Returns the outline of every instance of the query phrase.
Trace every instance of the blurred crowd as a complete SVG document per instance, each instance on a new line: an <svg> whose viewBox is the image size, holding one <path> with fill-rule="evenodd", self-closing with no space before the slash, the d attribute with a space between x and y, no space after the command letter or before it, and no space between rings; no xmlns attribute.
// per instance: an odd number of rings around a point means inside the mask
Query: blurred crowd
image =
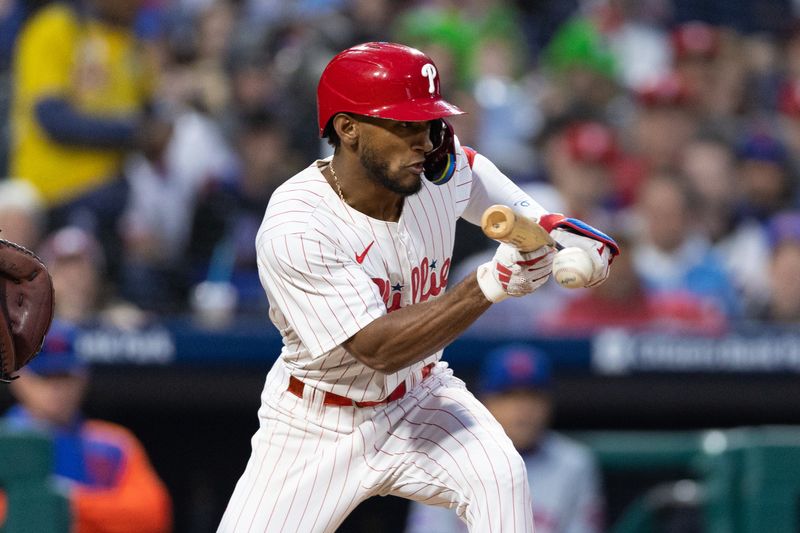
<svg viewBox="0 0 800 533"><path fill-rule="evenodd" d="M800 6L789 0L551 0L404 0L0 0L0 156L7 178L0 180L0 236L37 249L57 274L59 316L80 323L106 320L129 328L149 316L194 312L212 327L242 315L267 311L255 264L254 237L273 189L329 149L317 138L315 94L320 71L336 52L369 39L398 41L422 49L434 59L441 74L443 95L469 112L452 120L461 141L486 155L547 209L580 218L619 238L623 251L608 282L594 290L569 291L552 284L538 296L493 307L474 327L484 331L531 331L559 335L585 333L607 325L718 334L745 320L800 324ZM453 260L454 272L464 274L493 249L477 228L464 227Z"/></svg>

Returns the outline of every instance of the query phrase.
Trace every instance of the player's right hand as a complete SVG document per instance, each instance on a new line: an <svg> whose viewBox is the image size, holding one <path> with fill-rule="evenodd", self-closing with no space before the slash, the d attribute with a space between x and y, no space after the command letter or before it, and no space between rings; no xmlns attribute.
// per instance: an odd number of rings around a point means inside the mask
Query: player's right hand
<svg viewBox="0 0 800 533"><path fill-rule="evenodd" d="M532 252L522 252L510 245L501 243L491 261L483 264L477 269L477 278L479 286L488 300L495 303L501 301L509 296L522 296L533 292L546 282L551 273L555 249L550 246L544 246Z"/></svg>

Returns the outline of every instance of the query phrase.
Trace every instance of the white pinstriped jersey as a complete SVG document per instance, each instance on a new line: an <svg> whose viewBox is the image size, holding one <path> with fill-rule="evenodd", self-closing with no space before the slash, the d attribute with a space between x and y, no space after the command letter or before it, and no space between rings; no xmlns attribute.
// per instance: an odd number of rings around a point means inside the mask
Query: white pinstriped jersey
<svg viewBox="0 0 800 533"><path fill-rule="evenodd" d="M468 206L478 216L492 201L473 186L473 172L466 154L457 142L457 169L453 178L444 185L435 185L423 179L421 192L406 198L399 222L389 222L371 218L345 204L320 173L330 159L318 161L288 180L273 193L256 240L259 274L270 304L270 318L283 336L282 359L292 374L310 386L361 401L382 400L418 368L440 359L441 350L414 365L391 374L383 374L360 363L340 345L372 321L391 311L442 295L448 280L457 220ZM523 209L533 201L503 176L502 181L495 189L503 193L505 203ZM471 199L477 193L483 197L476 207ZM537 204L536 216L542 213Z"/></svg>
<svg viewBox="0 0 800 533"><path fill-rule="evenodd" d="M412 370L439 359L441 350L416 365L389 375L367 368L339 345L377 318L398 308L435 298L443 292L447 283L457 220L469 199L471 172L464 152L459 150L456 175L446 184L438 187L424 179L420 193L406 197L399 222L388 222L371 218L345 204L320 173L329 160L318 161L284 183L273 194L257 237L260 277L269 299L271 319L283 336L282 358L292 373L310 386L361 401L381 400L409 376Z"/></svg>

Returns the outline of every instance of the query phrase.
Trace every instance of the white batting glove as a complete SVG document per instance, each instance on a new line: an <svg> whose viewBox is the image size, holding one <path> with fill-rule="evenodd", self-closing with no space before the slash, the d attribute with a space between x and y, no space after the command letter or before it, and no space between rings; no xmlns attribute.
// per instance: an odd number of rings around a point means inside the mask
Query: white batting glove
<svg viewBox="0 0 800 533"><path fill-rule="evenodd" d="M612 256L611 249L603 243L596 240L561 229L554 229L550 233L554 240L566 247L577 247L587 251L593 265L592 275L584 287L593 287L598 285L605 281L609 275Z"/></svg>
<svg viewBox="0 0 800 533"><path fill-rule="evenodd" d="M532 252L520 252L517 248L501 242L492 260L479 266L477 270L477 277L478 283L483 293L489 301L495 303L503 300L509 296L522 296L533 292L546 282L551 272L555 249L549 246L544 246Z"/></svg>
<svg viewBox="0 0 800 533"><path fill-rule="evenodd" d="M610 236L578 219L566 217L559 213L550 213L540 217L539 222L549 233L552 238L564 247L577 247L587 251L593 265L593 273L584 287L594 287L605 281L610 272L610 266L614 257L620 253L619 247L614 239Z"/></svg>

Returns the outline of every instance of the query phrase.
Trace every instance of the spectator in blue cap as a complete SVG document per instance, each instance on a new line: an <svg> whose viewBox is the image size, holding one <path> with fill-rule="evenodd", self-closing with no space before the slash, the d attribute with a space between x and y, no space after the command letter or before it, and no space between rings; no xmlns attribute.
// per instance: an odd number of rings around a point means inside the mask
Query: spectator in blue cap
<svg viewBox="0 0 800 533"><path fill-rule="evenodd" d="M750 215L763 222L776 213L792 206L795 191L793 186L788 151L780 139L766 132L757 132L746 136L738 146L740 192L744 205L745 215Z"/></svg>
<svg viewBox="0 0 800 533"><path fill-rule="evenodd" d="M54 450L54 475L63 483L69 498L73 519L71 531L79 533L165 533L171 530L171 501L166 488L151 465L142 445L129 430L113 423L84 418L81 408L90 377L88 366L76 351L77 329L69 323L56 319L47 335L42 351L25 367L19 371L19 378L11 384L11 391L18 403L9 410L4 421L9 429L41 431L52 438Z"/></svg>
<svg viewBox="0 0 800 533"><path fill-rule="evenodd" d="M550 391L551 387L551 367L549 359L544 353L526 345L513 345L502 347L490 353L487 357L480 375L478 390L483 402L505 429L506 433L520 452L525 452L539 445L539 439L549 424L552 410Z"/></svg>
<svg viewBox="0 0 800 533"><path fill-rule="evenodd" d="M550 358L547 354L527 344L508 344L500 347L488 353L481 369L478 390L484 404L501 425L524 459L531 488L533 511L537 533L598 533L603 530L603 500L601 492L599 470L594 457L586 446L550 429L550 424L553 406L551 392L553 380ZM452 510L414 503L411 508L405 533L447 533L466 532L467 528Z"/></svg>
<svg viewBox="0 0 800 533"><path fill-rule="evenodd" d="M71 423L80 407L88 382L88 368L85 362L79 358L73 348L77 330L64 322L55 320L48 333L42 351L30 361L20 374L25 378L12 386L12 391L19 402L9 415L12 422L18 421L16 415L25 413L33 419L50 421L58 425L67 425Z"/></svg>
<svg viewBox="0 0 800 533"><path fill-rule="evenodd" d="M773 217L767 225L767 234L771 251L768 273L769 293L769 298L764 308L757 318L783 324L800 324L800 211L795 210L781 213Z"/></svg>

